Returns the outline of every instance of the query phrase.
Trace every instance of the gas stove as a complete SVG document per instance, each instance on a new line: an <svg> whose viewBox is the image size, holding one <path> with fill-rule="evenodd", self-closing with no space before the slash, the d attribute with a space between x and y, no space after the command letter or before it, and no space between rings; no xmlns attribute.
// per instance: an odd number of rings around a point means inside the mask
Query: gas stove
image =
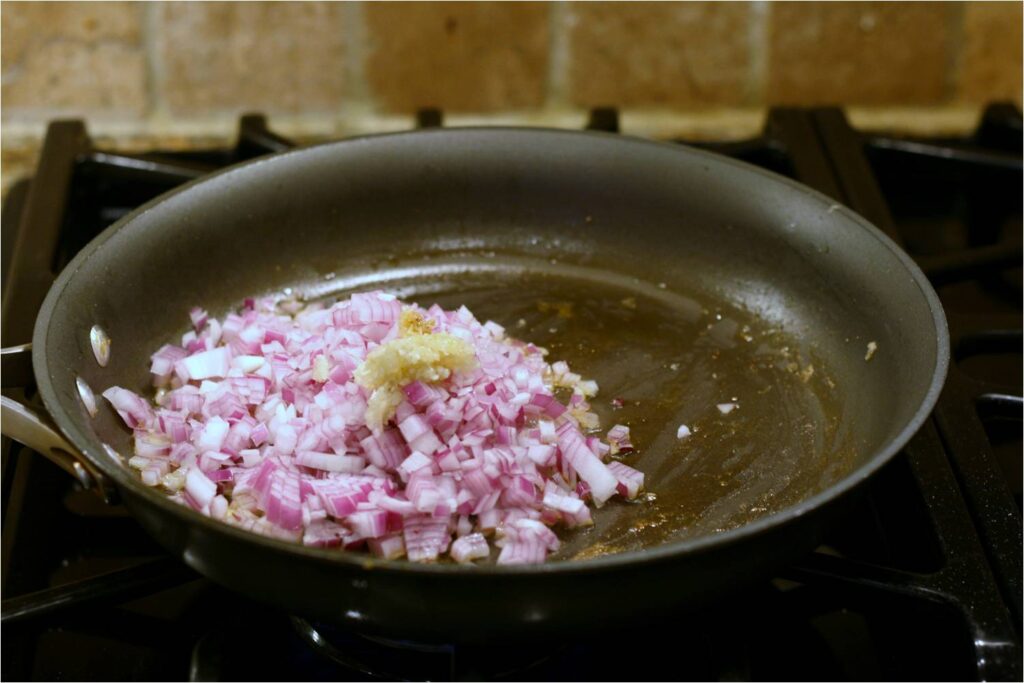
<svg viewBox="0 0 1024 683"><path fill-rule="evenodd" d="M949 318L954 357L946 387L932 416L903 452L881 471L831 527L820 547L764 583L744 590L704 611L653 624L639 613L632 624L612 624L598 637L569 634L542 647L510 643L483 649L376 639L299 619L228 592L170 557L119 506L108 506L37 454L5 439L2 447L3 563L3 679L368 680L372 679L535 680L979 679L1021 680L1021 665L1022 179L1022 114L1009 104L988 106L973 134L957 138L908 138L855 130L840 109L773 109L755 139L697 145L790 176L840 201L872 221L912 255L935 285ZM81 120L51 122L34 176L13 186L2 206L3 345L29 342L36 313L56 273L103 228L156 195L227 165L294 146L257 114L240 119L237 143L229 148L131 154L94 147ZM600 108L591 112L588 128L618 132L618 113ZM416 118L420 128L443 125L442 112L424 109Z"/></svg>

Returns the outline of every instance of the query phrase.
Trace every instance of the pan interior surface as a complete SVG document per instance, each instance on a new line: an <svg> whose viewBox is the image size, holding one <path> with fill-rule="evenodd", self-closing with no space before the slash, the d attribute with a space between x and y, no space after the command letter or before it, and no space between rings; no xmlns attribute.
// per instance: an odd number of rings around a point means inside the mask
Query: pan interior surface
<svg viewBox="0 0 1024 683"><path fill-rule="evenodd" d="M617 421L630 425L638 452L625 461L645 472L651 497L600 509L594 528L567 538L560 559L579 559L713 534L793 506L879 462L935 393L943 366L943 336L926 291L894 248L858 218L812 192L735 162L692 150L610 136L520 130L445 130L347 141L264 159L206 179L136 213L91 243L62 274L48 298L36 329L36 370L47 405L70 440L112 478L154 501L160 494L143 488L103 447L130 452L130 436L107 405L91 420L77 397L75 379L82 376L97 392L115 384L149 395L149 354L184 331L189 308L198 305L221 317L248 296L290 291L312 301L382 287L423 305L468 306L479 318L499 321L513 335L546 347L602 387L594 404L605 430ZM110 363L100 368L92 358L87 332L98 323L113 340ZM684 440L675 437L681 423L694 432ZM613 411L610 399L622 398L625 406ZM738 405L726 415L717 404Z"/></svg>
<svg viewBox="0 0 1024 683"><path fill-rule="evenodd" d="M354 291L378 287L425 306L436 303L450 310L467 305L481 320L490 319L504 326L509 334L549 349L548 361L568 360L573 371L597 380L602 390L590 405L602 418L601 434L616 423L628 424L638 450L621 458L647 475L647 491L634 502L613 501L594 513L594 527L562 533L564 545L552 559L580 559L641 548L732 528L800 501L838 481L851 470L857 457L853 434L842 421L840 392L826 362L814 349L740 307L700 292L670 289L667 284L617 272L490 252L461 254L456 260L439 253L428 260L415 256L381 270L295 286L291 291L306 300L324 299L325 305ZM693 433L682 439L676 437L681 424Z"/></svg>

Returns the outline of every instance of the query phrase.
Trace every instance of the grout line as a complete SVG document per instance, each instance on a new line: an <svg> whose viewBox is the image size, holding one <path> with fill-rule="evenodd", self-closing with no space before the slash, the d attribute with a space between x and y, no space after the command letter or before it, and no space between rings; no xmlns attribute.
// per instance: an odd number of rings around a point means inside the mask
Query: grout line
<svg viewBox="0 0 1024 683"><path fill-rule="evenodd" d="M161 18L158 14L162 9L162 3L148 2L142 4L141 11L143 12L141 37L146 63L146 104L145 115L148 120L159 119L167 115L167 106L163 97L165 72L164 72L160 47L162 41Z"/></svg>
<svg viewBox="0 0 1024 683"><path fill-rule="evenodd" d="M750 68L747 87L747 105L763 105L765 101L769 63L769 56L770 45L769 36L771 16L772 11L769 3L764 0L758 0L750 4L750 13L748 29L748 37L750 53Z"/></svg>
<svg viewBox="0 0 1024 683"><path fill-rule="evenodd" d="M569 85L570 41L570 24L573 19L570 8L565 0L558 0L550 4L549 25L548 68L547 75L545 105L549 110L567 106L569 98L568 89Z"/></svg>
<svg viewBox="0 0 1024 683"><path fill-rule="evenodd" d="M963 66L965 42L965 16L966 10L962 3L949 3L947 7L950 36L946 65L945 96L942 102L949 103L957 101Z"/></svg>
<svg viewBox="0 0 1024 683"><path fill-rule="evenodd" d="M346 39L344 72L346 81L343 91L345 100L339 103L339 109L337 113L337 124L340 132L346 131L348 122L352 119L372 117L378 110L366 73L368 53L368 48L365 6L362 1L348 1L343 3L342 18Z"/></svg>
<svg viewBox="0 0 1024 683"><path fill-rule="evenodd" d="M621 111L622 128L628 134L659 138L680 137L694 140L713 139L737 139L757 134L762 128L766 107L734 107L687 112L668 109L629 109ZM237 119L233 114L216 114L198 118L168 118L146 121L88 120L90 133L96 138L107 138L118 144L193 146L211 140L226 140L234 136ZM966 133L974 129L981 105L958 104L952 106L886 107L845 107L849 118L856 127L871 130L930 135ZM408 116L363 114L337 117L328 114L298 115L275 115L272 123L275 131L299 139L336 138L347 135L407 130L412 126ZM577 129L582 126L585 118L581 111L568 108L556 108L549 110L487 114L448 114L445 123L455 126L500 125L543 126ZM49 116L47 111L35 111L32 118L3 121L3 145L6 150L38 144L42 133L39 122Z"/></svg>

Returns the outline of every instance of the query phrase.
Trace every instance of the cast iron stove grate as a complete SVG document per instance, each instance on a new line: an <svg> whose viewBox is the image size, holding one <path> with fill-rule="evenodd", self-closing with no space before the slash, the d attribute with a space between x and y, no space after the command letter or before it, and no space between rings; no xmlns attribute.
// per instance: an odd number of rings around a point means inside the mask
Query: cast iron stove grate
<svg viewBox="0 0 1024 683"><path fill-rule="evenodd" d="M1008 104L988 107L974 136L956 139L896 138L857 132L838 109L777 109L770 112L762 134L751 140L700 145L798 179L862 213L907 249L935 283L950 319L955 361L945 390L930 421L833 526L819 549L763 585L753 587L695 617L668 623L610 624L608 633L591 640L573 638L525 657L522 648L488 652L381 642L319 627L297 629L289 616L230 594L168 557L119 507L109 507L74 486L63 472L21 446L3 444L3 678L300 679L374 678L669 679L1021 679L1021 114ZM57 272L89 240L117 218L172 187L235 162L293 146L254 115L241 118L237 145L229 149L131 154L94 148L81 121L51 123L35 176L13 187L3 205L3 345L28 342L38 307ZM593 110L587 128L618 132L618 116L614 108ZM426 109L417 115L420 127L442 126L442 112ZM612 641L619 656L604 656Z"/></svg>

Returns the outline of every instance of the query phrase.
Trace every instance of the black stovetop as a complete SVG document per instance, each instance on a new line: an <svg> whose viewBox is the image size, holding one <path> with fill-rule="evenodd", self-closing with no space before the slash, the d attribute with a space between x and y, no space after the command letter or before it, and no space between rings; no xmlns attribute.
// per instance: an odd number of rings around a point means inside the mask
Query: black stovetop
<svg viewBox="0 0 1024 683"><path fill-rule="evenodd" d="M889 234L917 260L938 290L950 322L955 362L935 412L905 450L878 474L829 531L821 547L763 584L742 591L712 608L665 623L650 623L640 614L631 624L610 624L600 637L580 638L567 632L564 641L543 647L508 644L487 651L382 642L306 623L230 593L173 560L119 507L105 505L40 456L4 439L2 483L3 527L2 679L140 679L251 680L404 678L423 679L629 680L634 679L1021 679L1022 176L1021 113L1008 104L987 107L973 135L952 139L898 138L854 130L840 109L772 109L760 137L740 142L699 144L797 179L853 208ZM258 116L242 117L237 145L227 149L134 155L94 148L81 121L60 121L50 125L35 176L12 187L3 205L3 345L28 342L36 312L56 272L100 230L138 205L183 182L234 162L291 147ZM589 128L618 131L618 113L608 109L592 111ZM442 125L439 111L421 111L418 126Z"/></svg>

